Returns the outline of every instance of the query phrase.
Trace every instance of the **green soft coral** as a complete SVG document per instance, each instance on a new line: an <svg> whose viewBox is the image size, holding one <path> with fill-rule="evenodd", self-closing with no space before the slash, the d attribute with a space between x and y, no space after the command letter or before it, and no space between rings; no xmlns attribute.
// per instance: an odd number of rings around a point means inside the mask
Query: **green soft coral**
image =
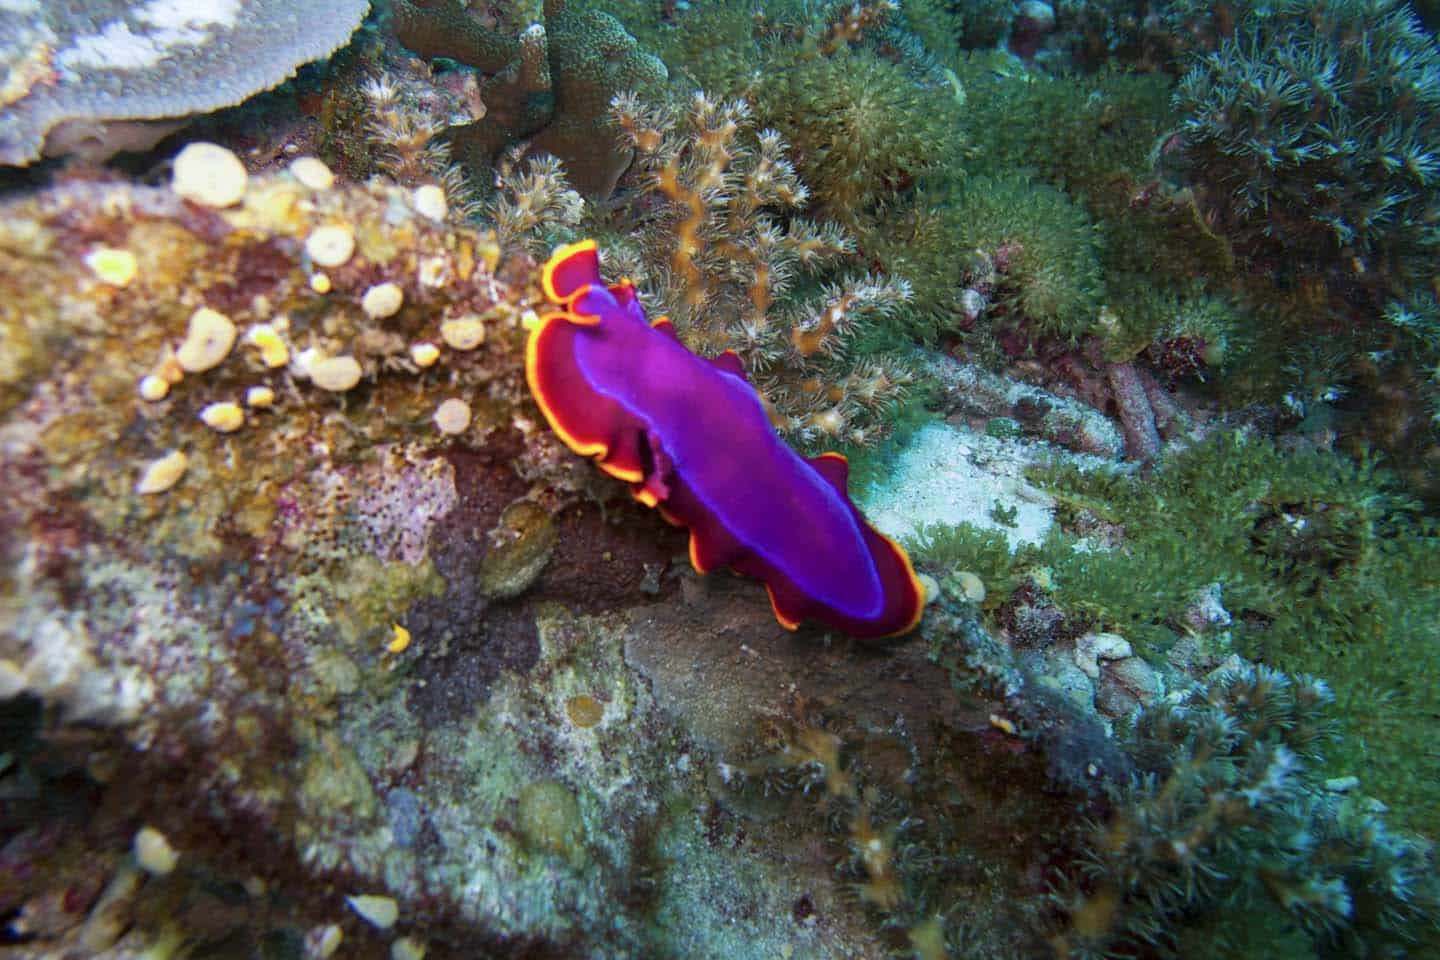
<svg viewBox="0 0 1440 960"><path fill-rule="evenodd" d="M1098 503L1124 531L1124 550L1067 554L1062 543L1053 544L1055 594L1062 606L1088 609L1104 627L1117 629L1154 657L1175 639L1173 629L1188 594L1215 582L1223 584L1225 606L1235 615L1234 640L1244 654L1278 668L1321 675L1334 685L1344 737L1328 755L1337 770L1366 768L1368 788L1395 806L1400 820L1433 833L1436 827L1435 717L1440 715L1435 679L1440 673L1433 632L1440 610L1440 536L1380 468L1317 449L1283 450L1264 440L1226 433L1170 459L1151 481L1059 470L1048 482L1079 518L1096 515L1086 504Z"/></svg>
<svg viewBox="0 0 1440 960"><path fill-rule="evenodd" d="M1091 330L1098 317L1102 287L1098 234L1083 208L1069 199L1061 189L1033 181L1022 172L973 178L957 198L959 221L964 224L965 252L974 261L970 270L973 280L994 285L997 305L1003 310L1007 323L1029 322L1037 332L1077 340Z"/></svg>
<svg viewBox="0 0 1440 960"><path fill-rule="evenodd" d="M977 573L987 585L985 611L998 618L1038 591L1071 628L1122 633L1141 655L1159 662L1190 630L1185 613L1203 591L1215 589L1233 620L1222 641L1251 659L1279 669L1323 677L1335 690L1340 737L1326 753L1326 776L1365 770L1364 788L1393 806L1397 823L1434 835L1440 828L1435 739L1440 733L1440 655L1434 644L1434 624L1440 621L1440 533L1379 466L1315 448L1282 449L1267 439L1225 432L1167 459L1148 478L1107 470L1048 469L1031 476L1056 498L1060 525L1043 544L1009 553L997 536L966 526L924 529L911 545L916 564L942 580L958 569Z"/></svg>

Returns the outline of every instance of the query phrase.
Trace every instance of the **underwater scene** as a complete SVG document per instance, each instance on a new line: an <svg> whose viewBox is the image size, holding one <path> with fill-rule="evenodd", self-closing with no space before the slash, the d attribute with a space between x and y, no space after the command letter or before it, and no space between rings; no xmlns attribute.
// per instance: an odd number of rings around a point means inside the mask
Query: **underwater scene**
<svg viewBox="0 0 1440 960"><path fill-rule="evenodd" d="M1440 1L1396 0L0 0L0 960L1100 960L1390 960L1440 957L1440 148Z"/></svg>

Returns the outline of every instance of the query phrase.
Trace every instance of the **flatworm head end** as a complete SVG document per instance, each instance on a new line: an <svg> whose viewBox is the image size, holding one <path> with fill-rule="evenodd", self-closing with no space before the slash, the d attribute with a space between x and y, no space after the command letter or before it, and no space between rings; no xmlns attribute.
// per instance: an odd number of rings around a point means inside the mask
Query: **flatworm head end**
<svg viewBox="0 0 1440 960"><path fill-rule="evenodd" d="M589 286L601 283L597 243L592 238L559 246L542 268L541 277L542 290L547 299L564 307L570 306Z"/></svg>

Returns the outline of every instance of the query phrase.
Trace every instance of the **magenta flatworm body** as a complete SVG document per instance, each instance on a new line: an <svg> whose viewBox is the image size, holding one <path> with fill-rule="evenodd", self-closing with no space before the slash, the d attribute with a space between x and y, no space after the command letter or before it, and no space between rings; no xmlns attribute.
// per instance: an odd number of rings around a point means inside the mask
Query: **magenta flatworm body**
<svg viewBox="0 0 1440 960"><path fill-rule="evenodd" d="M690 561L701 574L725 566L765 583L777 620L789 630L810 618L858 637L875 638L908 632L920 621L925 594L903 549L868 523L847 494L848 463L834 452L805 460L779 439L756 392L733 352L708 361L686 349L663 318L650 325L629 281L606 286L601 279L596 244L589 240L560 247L542 270L544 294L560 307L533 327L527 346L527 378L541 409L559 436L578 454L595 458L600 469L631 484L633 496L690 530Z"/></svg>

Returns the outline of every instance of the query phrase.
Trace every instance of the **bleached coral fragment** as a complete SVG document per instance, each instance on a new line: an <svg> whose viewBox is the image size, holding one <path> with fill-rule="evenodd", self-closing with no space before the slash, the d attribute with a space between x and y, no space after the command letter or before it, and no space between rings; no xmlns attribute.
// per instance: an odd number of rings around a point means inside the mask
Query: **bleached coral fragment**
<svg viewBox="0 0 1440 960"><path fill-rule="evenodd" d="M377 895L353 895L346 898L347 902L357 914L378 929L385 930L393 926L398 919L399 913L397 902L392 897Z"/></svg>
<svg viewBox="0 0 1440 960"><path fill-rule="evenodd" d="M335 955L343 941L343 932L340 926L332 923L323 927L317 927L311 930L305 937L305 955L308 960L326 960Z"/></svg>
<svg viewBox="0 0 1440 960"><path fill-rule="evenodd" d="M485 326L481 319L472 315L459 318L443 321L441 328L441 336L445 343L453 349L461 351L475 350L485 340Z"/></svg>
<svg viewBox="0 0 1440 960"><path fill-rule="evenodd" d="M251 387L246 391L246 405L253 408L267 409L273 406L275 402L275 393L273 389L267 386L260 385Z"/></svg>
<svg viewBox="0 0 1440 960"><path fill-rule="evenodd" d="M150 374L142 378L138 385L138 392L141 398L149 402L157 402L164 399L168 395L170 388L170 383L162 377L154 374Z"/></svg>
<svg viewBox="0 0 1440 960"><path fill-rule="evenodd" d="M251 327L247 333L247 342L259 349L261 360L267 368L276 369L285 366L289 360L289 350L286 343L274 326L270 324L259 324Z"/></svg>

